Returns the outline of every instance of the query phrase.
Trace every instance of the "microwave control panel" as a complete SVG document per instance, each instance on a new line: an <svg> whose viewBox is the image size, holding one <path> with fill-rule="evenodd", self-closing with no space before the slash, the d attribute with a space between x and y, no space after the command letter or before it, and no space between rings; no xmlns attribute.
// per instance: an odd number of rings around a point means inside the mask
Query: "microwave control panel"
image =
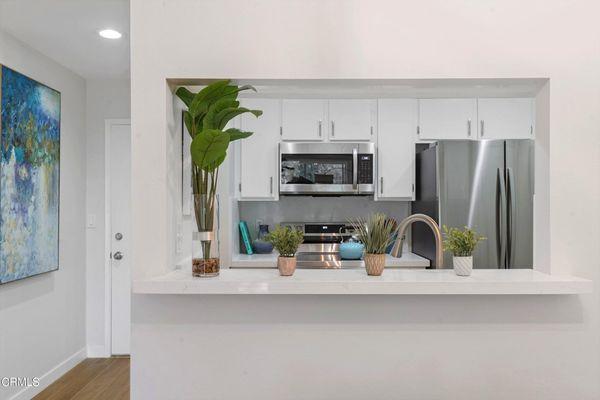
<svg viewBox="0 0 600 400"><path fill-rule="evenodd" d="M373 184L373 154L358 154L358 184Z"/></svg>

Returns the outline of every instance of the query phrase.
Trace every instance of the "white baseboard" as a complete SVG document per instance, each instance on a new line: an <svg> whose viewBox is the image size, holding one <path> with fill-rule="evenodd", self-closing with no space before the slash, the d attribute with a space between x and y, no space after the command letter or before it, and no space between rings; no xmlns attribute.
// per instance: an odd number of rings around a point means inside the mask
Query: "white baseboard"
<svg viewBox="0 0 600 400"><path fill-rule="evenodd" d="M45 373L40 378L40 384L36 387L27 387L23 389L10 398L9 400L27 400L32 398L38 394L59 378L86 358L86 348L83 348L78 351Z"/></svg>
<svg viewBox="0 0 600 400"><path fill-rule="evenodd" d="M101 345L92 345L87 347L87 357L90 358L107 358L111 357L111 356L110 352L106 350L105 346Z"/></svg>

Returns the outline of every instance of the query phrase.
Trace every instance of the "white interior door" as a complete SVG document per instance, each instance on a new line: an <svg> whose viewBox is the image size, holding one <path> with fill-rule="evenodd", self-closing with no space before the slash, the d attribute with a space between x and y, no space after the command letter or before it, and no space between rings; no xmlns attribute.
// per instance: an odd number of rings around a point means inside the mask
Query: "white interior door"
<svg viewBox="0 0 600 400"><path fill-rule="evenodd" d="M130 354L130 315L131 293L131 274L130 239L131 187L130 183L131 167L131 134L130 123L110 123L109 135L108 160L109 204L107 204L109 215L111 290L111 354Z"/></svg>

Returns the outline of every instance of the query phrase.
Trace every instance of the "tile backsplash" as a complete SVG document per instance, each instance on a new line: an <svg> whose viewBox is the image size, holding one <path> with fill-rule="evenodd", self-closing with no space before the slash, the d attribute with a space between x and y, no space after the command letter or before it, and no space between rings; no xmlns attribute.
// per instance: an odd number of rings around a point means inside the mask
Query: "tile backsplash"
<svg viewBox="0 0 600 400"><path fill-rule="evenodd" d="M410 214L410 202L400 201L375 201L369 197L333 197L285 196L274 202L238 202L240 220L245 220L254 236L257 230L256 221L261 220L272 228L277 224L283 222L347 222L348 218L364 217L373 212L383 212L399 221Z"/></svg>

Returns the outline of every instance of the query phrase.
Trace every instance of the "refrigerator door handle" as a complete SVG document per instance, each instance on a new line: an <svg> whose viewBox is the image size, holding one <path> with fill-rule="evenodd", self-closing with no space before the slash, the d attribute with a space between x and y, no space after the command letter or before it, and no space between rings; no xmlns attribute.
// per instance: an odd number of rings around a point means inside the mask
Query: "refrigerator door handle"
<svg viewBox="0 0 600 400"><path fill-rule="evenodd" d="M514 264L514 259L515 253L513 247L514 242L513 237L514 218L515 218L514 211L514 205L516 201L516 196L514 186L514 177L511 168L507 168L507 184L506 182L507 190L506 196L507 212L507 245L506 250L507 268L512 268Z"/></svg>
<svg viewBox="0 0 600 400"><path fill-rule="evenodd" d="M506 190L503 171L499 168L497 168L496 197L496 239L497 261L497 267L500 269L505 268L505 261L504 222L506 215L505 207L506 203Z"/></svg>

